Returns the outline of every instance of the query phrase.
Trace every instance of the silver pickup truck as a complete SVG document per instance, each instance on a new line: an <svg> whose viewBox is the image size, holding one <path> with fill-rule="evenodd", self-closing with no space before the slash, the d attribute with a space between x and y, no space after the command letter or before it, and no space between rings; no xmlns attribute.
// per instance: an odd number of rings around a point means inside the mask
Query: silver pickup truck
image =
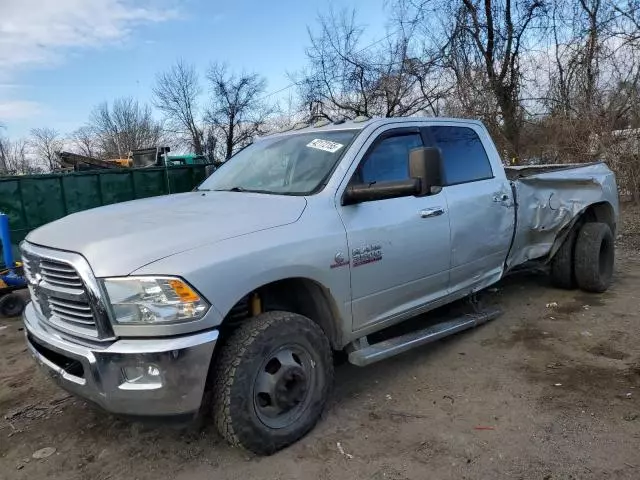
<svg viewBox="0 0 640 480"><path fill-rule="evenodd" d="M548 268L554 285L600 293L611 285L618 203L614 174L603 164L540 166L505 169L485 127L478 121L428 118L359 119L333 124L324 122L263 137L235 155L193 192L122 203L74 214L33 231L21 245L32 300L23 313L28 345L34 357L62 387L115 413L138 415L178 415L210 410L221 434L230 442L261 454L269 454L303 437L319 419L333 381L333 354L343 350L352 364L363 366L492 319L498 312L476 308L470 314L446 316L435 323L423 323L408 331L390 326L476 293L495 283L516 267L526 264Z"/></svg>

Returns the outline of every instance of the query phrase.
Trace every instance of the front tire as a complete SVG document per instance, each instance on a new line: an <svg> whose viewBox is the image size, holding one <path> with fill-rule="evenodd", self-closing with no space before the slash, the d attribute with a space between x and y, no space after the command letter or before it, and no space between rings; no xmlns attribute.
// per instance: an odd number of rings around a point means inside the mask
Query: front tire
<svg viewBox="0 0 640 480"><path fill-rule="evenodd" d="M229 336L214 364L213 410L216 426L223 437L232 445L239 446L258 454L269 455L297 441L315 426L325 406L333 379L333 367L331 347L327 338L319 326L304 316L288 312L275 311L265 313L248 320Z"/></svg>
<svg viewBox="0 0 640 480"><path fill-rule="evenodd" d="M584 224L580 230L576 243L574 256L575 270L575 275L578 286L583 290L588 292L601 293L607 290L611 284L613 275L615 251L613 235L609 226L604 223L596 222Z"/></svg>

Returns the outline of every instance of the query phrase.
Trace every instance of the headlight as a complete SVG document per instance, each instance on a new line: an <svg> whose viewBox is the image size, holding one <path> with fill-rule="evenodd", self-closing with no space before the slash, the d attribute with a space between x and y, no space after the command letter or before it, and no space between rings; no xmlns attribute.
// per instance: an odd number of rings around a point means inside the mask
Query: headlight
<svg viewBox="0 0 640 480"><path fill-rule="evenodd" d="M116 322L120 324L150 324L182 322L196 320L204 315L209 307L208 303L191 287L181 279L173 277L139 277L106 278L102 280L110 301Z"/></svg>

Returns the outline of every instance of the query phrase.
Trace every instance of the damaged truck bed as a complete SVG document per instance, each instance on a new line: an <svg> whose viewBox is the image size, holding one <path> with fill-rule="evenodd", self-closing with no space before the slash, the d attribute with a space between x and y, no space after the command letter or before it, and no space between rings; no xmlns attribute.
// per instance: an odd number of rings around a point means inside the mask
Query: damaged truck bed
<svg viewBox="0 0 640 480"><path fill-rule="evenodd" d="M511 181L516 201L516 225L513 245L506 263L509 269L530 260L552 258L576 222L580 220L588 208L591 220L606 223L615 235L618 206L618 196L614 174L603 162L586 164L574 164L514 167L505 167L506 177Z"/></svg>

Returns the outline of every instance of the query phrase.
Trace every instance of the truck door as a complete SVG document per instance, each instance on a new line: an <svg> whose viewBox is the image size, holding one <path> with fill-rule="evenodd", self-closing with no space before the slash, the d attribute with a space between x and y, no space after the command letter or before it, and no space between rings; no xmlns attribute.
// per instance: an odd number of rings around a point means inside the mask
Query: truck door
<svg viewBox="0 0 640 480"><path fill-rule="evenodd" d="M353 331L360 330L380 322L389 321L446 294L449 279L450 245L449 214L444 193L422 197L410 196L372 201L347 206L337 205L346 229L350 260L352 299ZM362 157L350 182L363 183L408 179L408 158L410 150L423 145L420 129L416 128L389 128L371 139L361 149L366 152Z"/></svg>
<svg viewBox="0 0 640 480"><path fill-rule="evenodd" d="M428 136L432 144L440 148L443 157L444 177L444 193L448 202L451 230L451 263L450 292L456 292L464 289L477 290L492 283L501 277L505 260L511 243L515 220L511 187L498 160L493 168L481 139L491 142L485 130L477 126L440 125L427 127Z"/></svg>

